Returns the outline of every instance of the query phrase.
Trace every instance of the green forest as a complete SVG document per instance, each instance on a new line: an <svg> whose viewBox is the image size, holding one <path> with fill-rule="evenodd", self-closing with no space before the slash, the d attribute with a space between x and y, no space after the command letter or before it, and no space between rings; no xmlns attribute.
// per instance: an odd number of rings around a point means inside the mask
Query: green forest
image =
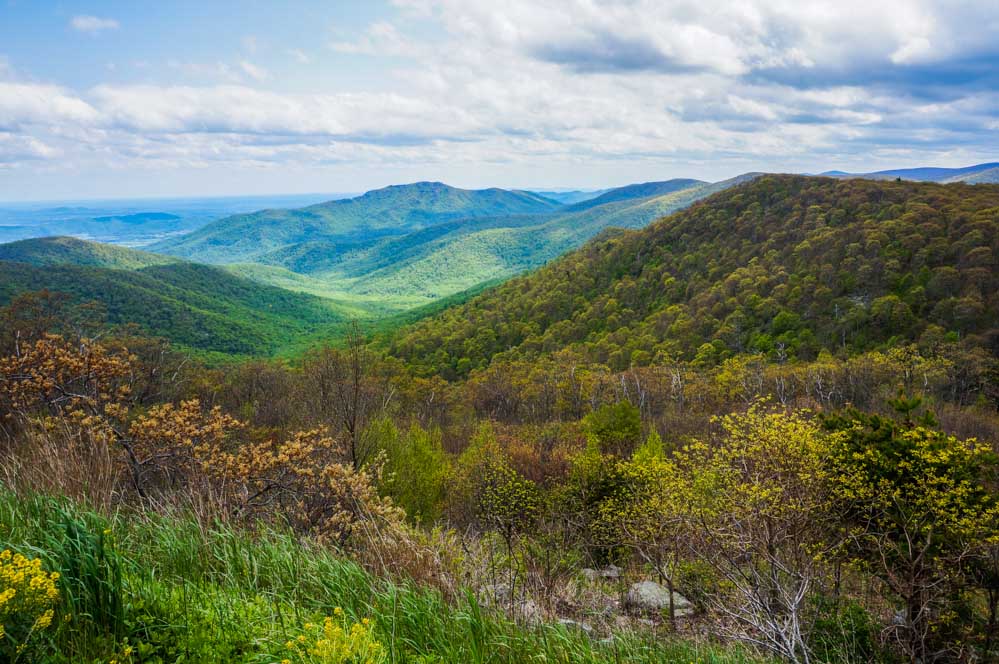
<svg viewBox="0 0 999 664"><path fill-rule="evenodd" d="M344 303L263 285L226 269L73 245L75 266L61 261L66 246L20 245L0 266L0 573L0 662L229 663L640 662L718 664L978 663L999 656L999 186L759 174L724 187L647 225L593 227L588 243L520 277L435 290L436 304L360 323ZM288 258L307 263L324 256L302 247ZM475 233L497 230L483 213ZM407 236L390 240L404 259ZM420 234L459 232L429 224ZM622 201L594 202L578 214Z"/></svg>

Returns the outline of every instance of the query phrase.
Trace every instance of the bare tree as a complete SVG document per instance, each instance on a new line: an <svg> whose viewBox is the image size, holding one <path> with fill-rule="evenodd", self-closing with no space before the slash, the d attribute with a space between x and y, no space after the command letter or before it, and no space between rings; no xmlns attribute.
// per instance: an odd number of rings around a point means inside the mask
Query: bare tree
<svg viewBox="0 0 999 664"><path fill-rule="evenodd" d="M369 461L373 451L364 439L364 428L374 415L387 407L392 397L392 390L387 377L377 370L377 360L367 345L355 321L348 329L343 348L324 346L309 355L303 366L306 392L305 398L313 404L312 410L319 421L344 434L350 460L355 470L359 470Z"/></svg>

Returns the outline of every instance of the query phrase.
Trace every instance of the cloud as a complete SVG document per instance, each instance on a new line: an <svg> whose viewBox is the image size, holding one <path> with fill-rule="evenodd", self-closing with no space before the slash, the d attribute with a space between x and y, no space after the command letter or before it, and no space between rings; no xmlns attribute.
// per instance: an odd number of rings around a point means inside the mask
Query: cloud
<svg viewBox="0 0 999 664"><path fill-rule="evenodd" d="M240 69L248 76L252 79L259 82L265 81L271 77L267 70L252 63L246 60L240 61Z"/></svg>
<svg viewBox="0 0 999 664"><path fill-rule="evenodd" d="M11 131L31 125L45 125L49 126L74 125L90 126L100 121L100 114L96 109L70 91L58 86L32 83L4 82L0 80L0 131Z"/></svg>
<svg viewBox="0 0 999 664"><path fill-rule="evenodd" d="M98 34L105 31L118 29L121 26L117 20L109 18L103 18L90 15L77 15L71 19L70 24L73 29L83 33Z"/></svg>
<svg viewBox="0 0 999 664"><path fill-rule="evenodd" d="M277 91L270 69L313 60L298 47L276 52L276 64L259 52L250 59L202 63L170 62L171 76L186 84L100 85L84 90L37 83L0 83L0 129L22 141L7 154L29 155L28 138L57 151L68 164L96 160L154 168L206 167L206 163L261 167L345 164L379 173L393 167L455 168L466 174L504 168L543 175L556 163L569 175L599 169L617 179L626 170L648 179L663 173L728 176L740 169L809 170L864 164L851 170L871 170L887 161L946 162L999 152L999 67L999 8L955 0L945 9L924 0L842 0L836 4L790 0L698 0L603 2L585 0L539 3L526 0L394 0L398 12L352 36L338 35L328 46L337 53L386 59L367 63L377 75L345 89L298 88L285 79ZM242 53L248 58L256 43L243 42ZM143 75L156 77L155 63Z"/></svg>
<svg viewBox="0 0 999 664"><path fill-rule="evenodd" d="M425 50L420 44L407 38L392 24L388 22L381 21L371 24L360 38L354 41L342 40L335 40L329 44L332 49L340 53L379 56L408 57L412 58L419 57L425 54Z"/></svg>
<svg viewBox="0 0 999 664"><path fill-rule="evenodd" d="M6 132L0 131L0 167L8 166L28 161L45 160L54 158L59 155L59 151L32 137L21 136Z"/></svg>

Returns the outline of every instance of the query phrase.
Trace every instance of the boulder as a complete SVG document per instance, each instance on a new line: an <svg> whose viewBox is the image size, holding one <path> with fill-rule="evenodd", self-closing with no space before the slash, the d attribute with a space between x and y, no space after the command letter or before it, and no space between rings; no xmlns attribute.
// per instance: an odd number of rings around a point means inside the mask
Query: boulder
<svg viewBox="0 0 999 664"><path fill-rule="evenodd" d="M587 582L595 582L599 578L600 574L597 570L590 568L584 568L579 571L581 575Z"/></svg>
<svg viewBox="0 0 999 664"><path fill-rule="evenodd" d="M624 598L624 606L631 611L638 613L668 613L670 602L670 592L660 584L650 581L643 581L631 585ZM678 593L673 592L674 616L681 617L689 615L695 611L691 602Z"/></svg>
<svg viewBox="0 0 999 664"><path fill-rule="evenodd" d="M622 573L622 569L612 564L600 570L599 574L601 578L615 580L620 578Z"/></svg>

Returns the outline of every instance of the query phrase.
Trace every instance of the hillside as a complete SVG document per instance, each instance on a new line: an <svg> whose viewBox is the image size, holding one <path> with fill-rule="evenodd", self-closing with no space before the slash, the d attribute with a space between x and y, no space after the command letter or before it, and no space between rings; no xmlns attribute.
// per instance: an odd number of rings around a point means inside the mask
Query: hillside
<svg viewBox="0 0 999 664"><path fill-rule="evenodd" d="M708 184L707 182L691 179L673 179L667 181L642 183L625 186L609 190L596 197L575 203L567 209L574 211L587 209L612 202L632 199L647 198L661 196L682 190Z"/></svg>
<svg viewBox="0 0 999 664"><path fill-rule="evenodd" d="M547 212L560 207L559 203L528 192L497 189L465 190L434 182L421 182L415 184L391 186L349 199L332 201L294 210L266 210L222 219L183 237L162 242L152 248L157 251L208 263L256 262L259 257L275 251L293 251L297 245L319 241L336 253L367 245L381 237L403 234L444 221L458 218Z"/></svg>
<svg viewBox="0 0 999 664"><path fill-rule="evenodd" d="M0 245L0 261L13 261L39 266L66 264L133 270L152 266L178 263L177 259L170 257L124 247L82 240L65 236L56 236L18 241Z"/></svg>
<svg viewBox="0 0 999 664"><path fill-rule="evenodd" d="M999 182L999 162L991 162L960 168L922 167L918 168L894 169L865 173L848 173L840 171L832 171L821 174L841 178L890 179L900 178L905 180L947 183L965 182L970 183L994 183Z"/></svg>
<svg viewBox="0 0 999 664"><path fill-rule="evenodd" d="M254 256L255 268L246 263L233 267L242 274L270 284L348 301L364 302L366 307L400 310L428 303L471 288L483 282L506 278L539 266L576 247L608 227L639 228L657 218L749 177L753 174L710 185L696 180L674 180L627 186L605 192L591 201L569 206L544 214L512 214L466 217L440 222L403 235L347 241L319 238L283 247Z"/></svg>
<svg viewBox="0 0 999 664"><path fill-rule="evenodd" d="M775 357L810 359L822 352L853 353L900 341L964 338L999 354L999 187L768 175L724 191L645 228L597 240L534 273L510 281L460 306L398 332L388 348L422 372L458 377L498 356L531 358L569 347L589 359L620 368L649 362L657 356L681 357L709 365L735 353L768 353Z"/></svg>
<svg viewBox="0 0 999 664"><path fill-rule="evenodd" d="M5 304L20 293L45 289L70 295L75 303L95 301L101 304L110 324L136 323L148 333L166 338L183 348L227 355L271 355L291 348L319 333L330 330L343 323L352 312L318 298L261 284L232 274L220 268L184 262L127 249L62 238L50 238L0 245L0 304Z"/></svg>
<svg viewBox="0 0 999 664"><path fill-rule="evenodd" d="M403 252L389 250L379 269L358 272L349 285L352 292L368 295L401 293L425 297L429 300L464 290L484 281L508 278L539 266L577 247L607 228L641 228L650 222L742 180L742 177L710 185L692 181L657 183L624 188L624 192L610 191L604 204L572 206L538 224L510 223L483 228L463 225L442 237L418 244ZM341 270L349 277L353 264L347 262ZM642 196L649 191L668 192Z"/></svg>

